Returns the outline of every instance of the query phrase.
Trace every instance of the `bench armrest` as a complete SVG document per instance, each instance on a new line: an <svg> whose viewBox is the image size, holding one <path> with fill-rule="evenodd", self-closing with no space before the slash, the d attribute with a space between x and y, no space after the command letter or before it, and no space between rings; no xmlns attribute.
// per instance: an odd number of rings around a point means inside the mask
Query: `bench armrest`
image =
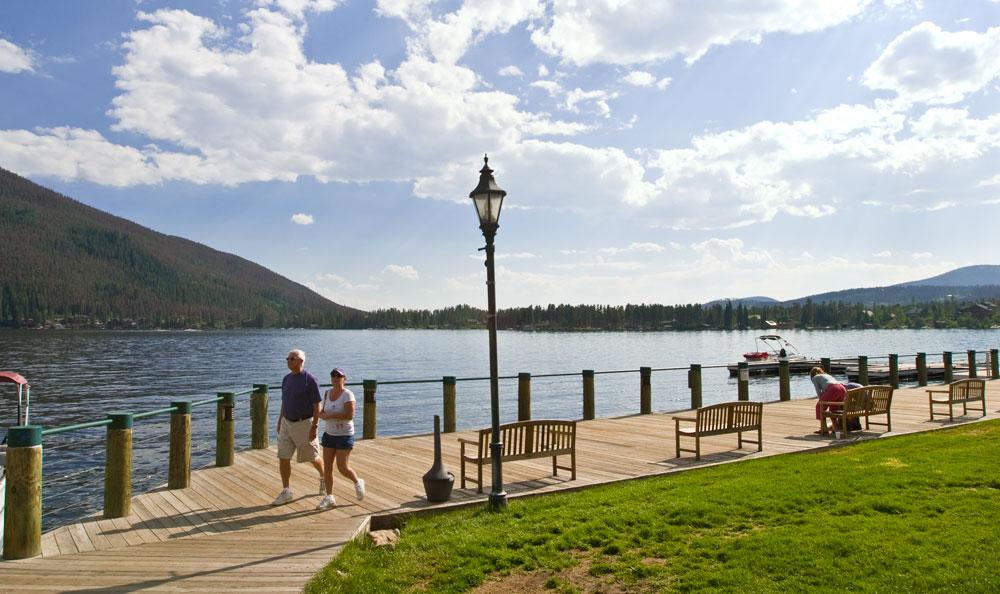
<svg viewBox="0 0 1000 594"><path fill-rule="evenodd" d="M468 445L478 446L478 441L466 439L467 438L457 438L460 443L470 444Z"/></svg>
<svg viewBox="0 0 1000 594"><path fill-rule="evenodd" d="M844 406L844 402L842 401L823 401L823 404L828 407L842 407Z"/></svg>
<svg viewBox="0 0 1000 594"><path fill-rule="evenodd" d="M696 418L689 417L685 417L673 416L675 417L671 417L676 421L677 421L697 422Z"/></svg>
<svg viewBox="0 0 1000 594"><path fill-rule="evenodd" d="M927 389L926 392L930 394L933 393L946 393L944 394L950 393L950 390L931 389Z"/></svg>

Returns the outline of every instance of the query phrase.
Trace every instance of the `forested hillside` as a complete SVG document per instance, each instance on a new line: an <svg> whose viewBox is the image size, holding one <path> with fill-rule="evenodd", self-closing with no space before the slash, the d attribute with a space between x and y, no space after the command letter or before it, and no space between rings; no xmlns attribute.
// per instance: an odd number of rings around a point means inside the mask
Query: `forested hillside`
<svg viewBox="0 0 1000 594"><path fill-rule="evenodd" d="M95 209L51 191L0 168L0 327L36 326L52 320L63 320L78 326L148 327L343 326L363 318L365 313L333 303L310 290L252 262L182 238L168 236Z"/></svg>

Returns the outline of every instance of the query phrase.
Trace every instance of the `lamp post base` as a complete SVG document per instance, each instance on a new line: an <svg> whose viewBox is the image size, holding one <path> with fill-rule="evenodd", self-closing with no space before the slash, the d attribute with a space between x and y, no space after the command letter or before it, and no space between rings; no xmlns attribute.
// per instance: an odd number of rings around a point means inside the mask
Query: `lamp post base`
<svg viewBox="0 0 1000 594"><path fill-rule="evenodd" d="M496 493L490 492L488 502L488 509L491 511L501 511L507 507L507 493L503 491Z"/></svg>

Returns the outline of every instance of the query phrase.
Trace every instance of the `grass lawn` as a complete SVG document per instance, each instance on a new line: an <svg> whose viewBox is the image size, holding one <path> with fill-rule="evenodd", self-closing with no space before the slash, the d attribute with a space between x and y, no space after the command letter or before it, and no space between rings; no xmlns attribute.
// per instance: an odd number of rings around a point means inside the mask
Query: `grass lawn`
<svg viewBox="0 0 1000 594"><path fill-rule="evenodd" d="M352 543L307 585L306 592L573 592L743 591L750 592L1000 592L1000 421L990 421L922 434L867 441L825 451L765 458L585 490L510 502L508 510L494 515L481 508L416 517L405 524L397 549L376 548L366 540Z"/></svg>

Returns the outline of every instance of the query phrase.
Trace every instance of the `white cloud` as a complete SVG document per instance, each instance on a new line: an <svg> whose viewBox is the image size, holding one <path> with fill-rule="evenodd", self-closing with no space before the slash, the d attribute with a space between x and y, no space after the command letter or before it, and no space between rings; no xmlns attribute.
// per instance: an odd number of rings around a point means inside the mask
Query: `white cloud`
<svg viewBox="0 0 1000 594"><path fill-rule="evenodd" d="M877 258L881 258L883 259L892 257L892 252L888 250L882 250L884 251L877 252L872 254L873 257Z"/></svg>
<svg viewBox="0 0 1000 594"><path fill-rule="evenodd" d="M326 12L332 10L338 6L340 0L256 0L256 4L261 7L273 7L299 19L303 19L307 12L313 12L317 13Z"/></svg>
<svg viewBox="0 0 1000 594"><path fill-rule="evenodd" d="M522 71L517 66L513 65L509 65L500 69L497 73L501 76L512 77L521 77L524 75Z"/></svg>
<svg viewBox="0 0 1000 594"><path fill-rule="evenodd" d="M933 254L929 252L914 252L911 256L913 259L918 260L930 259L933 258Z"/></svg>
<svg viewBox="0 0 1000 594"><path fill-rule="evenodd" d="M418 280L419 276L418 272L412 265L406 265L388 264L383 270L383 272L408 280Z"/></svg>
<svg viewBox="0 0 1000 594"><path fill-rule="evenodd" d="M602 248L599 251L603 253L614 254L631 252L650 253L659 253L665 251L666 248L656 243L650 242L634 242L625 248L612 247Z"/></svg>
<svg viewBox="0 0 1000 594"><path fill-rule="evenodd" d="M16 73L24 71L33 72L33 59L31 53L4 39L0 39L0 72L12 73Z"/></svg>
<svg viewBox="0 0 1000 594"><path fill-rule="evenodd" d="M751 0L742 0L723 4L674 0L651 2L626 2L607 0L583 3L575 0L556 0L552 3L551 19L532 33L531 39L541 50L562 60L580 66L596 63L628 65L667 60L682 55L689 64L695 62L713 47L740 42L758 43L765 34L778 32L795 33L815 32L843 23L859 14L872 0L845 0L834 2L791 0L776 0L764 4Z"/></svg>
<svg viewBox="0 0 1000 594"><path fill-rule="evenodd" d="M656 85L659 90L665 90L669 85L672 81L672 77L665 77L656 82Z"/></svg>
<svg viewBox="0 0 1000 594"><path fill-rule="evenodd" d="M303 213L297 213L292 215L291 220L294 223L300 225L312 225L314 222L314 218L312 215Z"/></svg>
<svg viewBox="0 0 1000 594"><path fill-rule="evenodd" d="M549 80L538 80L529 84L529 86L545 90L551 97L561 93L563 90L561 86L558 82Z"/></svg>
<svg viewBox="0 0 1000 594"><path fill-rule="evenodd" d="M601 90L584 91L580 87L566 93L565 100L563 104L563 108L574 113L580 113L582 105L590 104L597 113L606 118L610 116L610 108L607 102L617 96L617 94Z"/></svg>
<svg viewBox="0 0 1000 594"><path fill-rule="evenodd" d="M973 31L946 32L932 22L923 22L895 38L876 61L865 71L862 81L868 88L893 91L906 101L935 104L952 104L985 87L1000 75L1000 27L994 27L981 34Z"/></svg>
<svg viewBox="0 0 1000 594"><path fill-rule="evenodd" d="M657 80L651 73L643 71L630 71L623 79L624 82L635 86L644 87L653 85Z"/></svg>
<svg viewBox="0 0 1000 594"><path fill-rule="evenodd" d="M538 76L543 78L549 76L550 72L548 68L543 64L539 64L537 70Z"/></svg>

